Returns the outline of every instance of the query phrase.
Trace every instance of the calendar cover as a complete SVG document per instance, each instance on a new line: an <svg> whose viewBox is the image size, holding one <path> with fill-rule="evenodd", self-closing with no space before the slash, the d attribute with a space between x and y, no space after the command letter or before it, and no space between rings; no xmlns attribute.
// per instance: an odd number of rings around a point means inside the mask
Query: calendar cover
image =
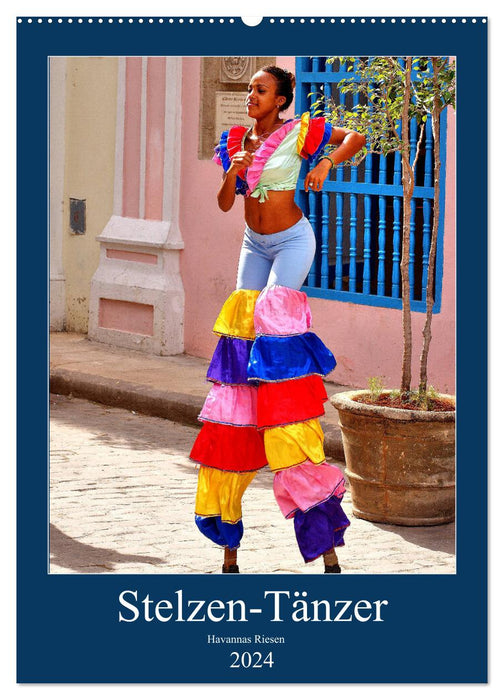
<svg viewBox="0 0 504 700"><path fill-rule="evenodd" d="M245 21L238 16L45 16L17 17L18 313L17 680L22 683L483 683L487 681L486 210L486 129L487 101L487 23L485 17L305 17L285 15Z"/></svg>

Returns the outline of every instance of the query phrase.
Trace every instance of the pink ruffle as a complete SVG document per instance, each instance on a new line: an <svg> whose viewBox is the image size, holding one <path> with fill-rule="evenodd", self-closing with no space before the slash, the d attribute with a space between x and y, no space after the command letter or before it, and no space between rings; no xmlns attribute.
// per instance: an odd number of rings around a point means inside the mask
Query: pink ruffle
<svg viewBox="0 0 504 700"><path fill-rule="evenodd" d="M308 331L312 322L312 317L305 292L278 285L273 285L264 289L259 296L256 303L254 315L254 323L256 335L268 335L281 336L302 334Z"/></svg>
<svg viewBox="0 0 504 700"><path fill-rule="evenodd" d="M334 496L341 497L345 493L344 478L343 474L339 468L326 462L316 465L309 460L297 466L275 472L273 486L274 494L282 514L287 518L292 518L297 510L305 512Z"/></svg>
<svg viewBox="0 0 504 700"><path fill-rule="evenodd" d="M235 386L214 384L208 394L199 417L200 421L207 421L229 425L257 427L257 388L253 386Z"/></svg>
<svg viewBox="0 0 504 700"><path fill-rule="evenodd" d="M247 182L250 192L253 192L259 182L261 175L266 163L270 157L283 140L286 135L299 123L299 119L288 122L268 137L255 153L254 161L247 171Z"/></svg>

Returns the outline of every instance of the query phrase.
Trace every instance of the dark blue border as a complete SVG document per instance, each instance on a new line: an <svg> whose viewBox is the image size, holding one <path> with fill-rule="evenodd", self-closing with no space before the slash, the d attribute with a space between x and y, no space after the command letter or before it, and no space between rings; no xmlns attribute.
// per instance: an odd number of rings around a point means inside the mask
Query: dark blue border
<svg viewBox="0 0 504 700"><path fill-rule="evenodd" d="M17 554L18 558L18 681L23 682L278 682L290 683L452 682L483 683L487 678L487 294L487 132L487 26L481 22L448 22L385 23L337 22L281 24L264 19L259 28L249 28L236 18L235 23L179 22L119 24L58 23L21 21L17 27L17 68L18 158L17 181L18 252L17 256L18 442ZM452 576L245 576L203 576L47 575L47 541L48 271L47 56L56 55L218 55L221 46L230 54L256 53L260 36L261 50L274 55L388 55L449 55L457 57L458 83L457 128L457 311L458 499L457 574ZM369 624L286 623L212 624L118 624L118 592L129 588L157 598L169 597L181 587L188 598L245 598L251 606L260 604L263 589L306 590L311 598L389 600L386 622ZM206 644L205 634L255 634L285 635L287 643L276 652L276 665L270 670L229 672L228 650Z"/></svg>

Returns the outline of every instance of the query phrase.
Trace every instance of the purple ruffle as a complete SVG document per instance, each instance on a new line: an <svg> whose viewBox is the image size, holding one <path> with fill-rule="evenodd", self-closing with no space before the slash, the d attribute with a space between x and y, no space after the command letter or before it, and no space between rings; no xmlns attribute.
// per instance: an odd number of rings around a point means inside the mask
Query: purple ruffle
<svg viewBox="0 0 504 700"><path fill-rule="evenodd" d="M341 497L333 497L311 509L306 512L297 511L294 517L294 528L299 548L305 562L310 562L332 548L344 545L344 533L350 523L341 506Z"/></svg>
<svg viewBox="0 0 504 700"><path fill-rule="evenodd" d="M208 380L225 384L249 384L247 376L247 368L253 341L234 337L224 336L219 339L206 375Z"/></svg>

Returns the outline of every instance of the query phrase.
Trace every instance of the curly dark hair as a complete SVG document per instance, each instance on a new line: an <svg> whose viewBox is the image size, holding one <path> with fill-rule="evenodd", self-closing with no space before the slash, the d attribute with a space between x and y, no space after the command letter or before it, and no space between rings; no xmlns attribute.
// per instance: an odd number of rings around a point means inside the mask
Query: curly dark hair
<svg viewBox="0 0 504 700"><path fill-rule="evenodd" d="M277 80L277 95L285 97L286 101L280 111L286 110L291 104L293 99L293 92L295 85L295 76L290 72L276 65L270 65L261 68L261 70L270 74Z"/></svg>

